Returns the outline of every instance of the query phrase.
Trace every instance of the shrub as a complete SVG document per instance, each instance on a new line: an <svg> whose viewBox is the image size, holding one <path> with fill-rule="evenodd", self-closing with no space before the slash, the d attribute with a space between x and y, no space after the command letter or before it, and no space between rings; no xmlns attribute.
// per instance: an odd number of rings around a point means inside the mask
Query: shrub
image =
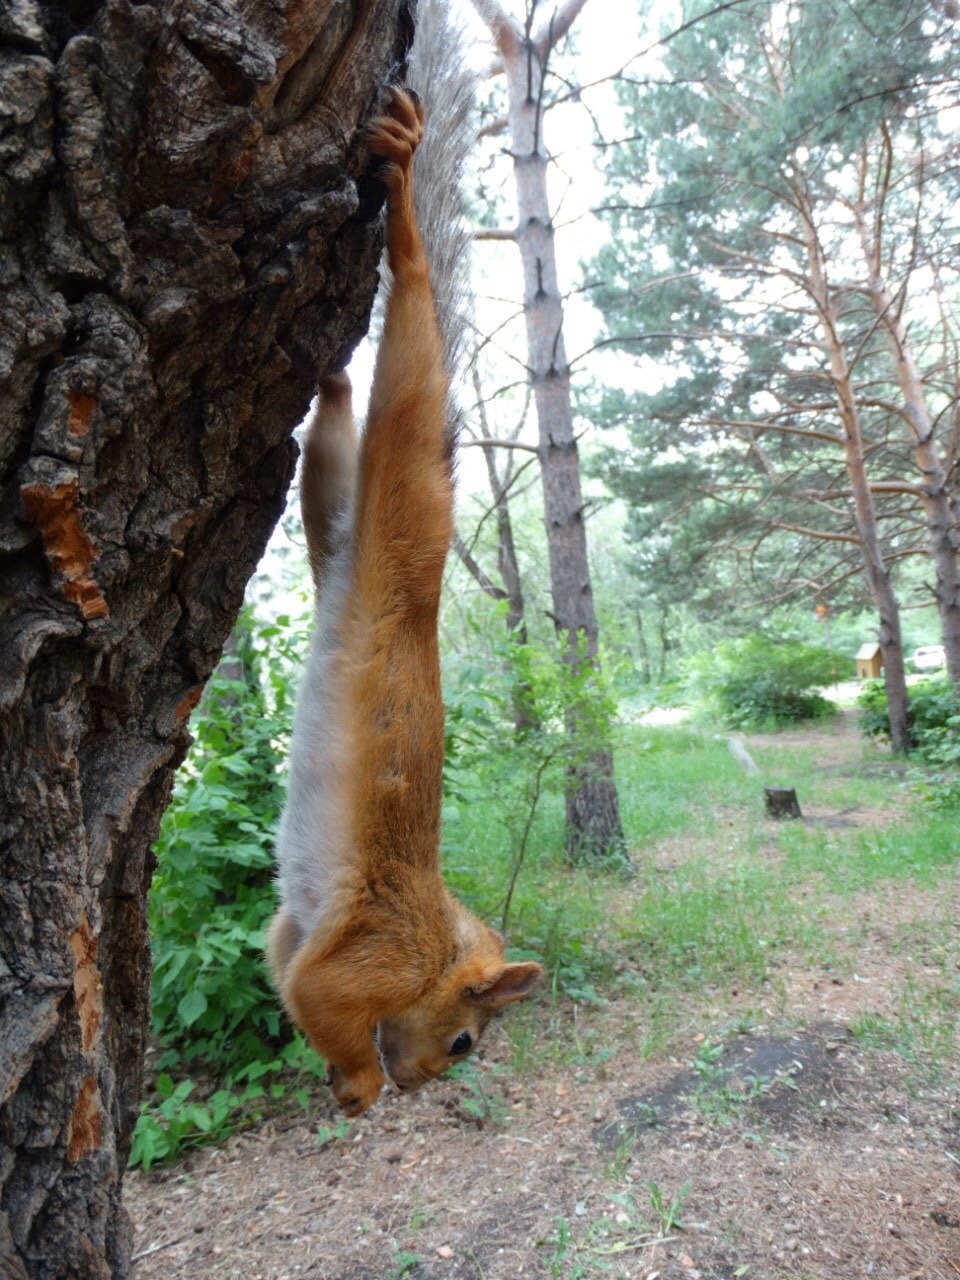
<svg viewBox="0 0 960 1280"><path fill-rule="evenodd" d="M942 806L960 805L960 691L944 675L920 681L908 688L912 741L919 759L930 768L917 778L920 788L932 801ZM860 726L866 735L888 741L890 729L885 690L882 681L872 681L858 697Z"/></svg>
<svg viewBox="0 0 960 1280"><path fill-rule="evenodd" d="M858 695L857 700L859 726L865 735L884 741L889 741L890 727L885 688L882 679L867 681Z"/></svg>
<svg viewBox="0 0 960 1280"><path fill-rule="evenodd" d="M688 686L695 696L730 726L744 726L768 723L783 725L833 714L836 706L816 691L851 674L851 661L831 651L790 640L778 640L756 632L742 639L723 642L713 651L701 653L691 660Z"/></svg>
<svg viewBox="0 0 960 1280"><path fill-rule="evenodd" d="M912 739L915 746L923 750L940 740L951 719L960 713L960 692L944 675L926 679L909 686L908 691ZM868 683L858 697L860 727L866 735L889 741L890 728L885 689L882 681L876 680Z"/></svg>
<svg viewBox="0 0 960 1280"><path fill-rule="evenodd" d="M265 930L274 906L272 845L283 798L282 769L289 737L297 658L305 651L305 639L285 616L266 626L245 609L234 632L233 649L213 674L193 720L194 743L177 777L172 802L164 816L155 849L157 860L149 907L153 954L152 1031L160 1046L155 1099L143 1108L134 1136L130 1162L148 1166L157 1159L171 1158L182 1146L217 1139L250 1115L257 1099L286 1092L266 1077L294 1069L311 1077L321 1066L290 1027L282 1025L279 1004L269 985L264 962ZM182 1078L186 1069L225 1084L204 1100L193 1080Z"/></svg>
<svg viewBox="0 0 960 1280"><path fill-rule="evenodd" d="M294 680L293 664L282 661L292 646L288 617L266 627L245 611L234 633L236 656L228 657L212 676L194 722L195 741L177 779L172 803L164 816L156 848L157 865L149 904L153 951L152 1024L158 1041L176 1051L170 1061L204 1060L223 1072L273 1052L280 1029L279 1005L269 989L263 959L266 926L274 908L272 843L283 798L282 768L289 731Z"/></svg>

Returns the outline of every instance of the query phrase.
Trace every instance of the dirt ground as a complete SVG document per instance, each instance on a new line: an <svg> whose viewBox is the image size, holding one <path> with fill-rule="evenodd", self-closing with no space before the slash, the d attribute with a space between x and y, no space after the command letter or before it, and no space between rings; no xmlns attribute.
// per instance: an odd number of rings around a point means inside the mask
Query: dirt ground
<svg viewBox="0 0 960 1280"><path fill-rule="evenodd" d="M125 1194L137 1230L135 1280L180 1280L197 1277L251 1280L514 1280L518 1277L627 1277L631 1280L952 1280L960 1276L960 1092L955 1062L932 1075L882 1040L850 1032L866 1015L895 1020L908 966L924 966L923 922L960 912L960 877L952 872L933 890L893 881L846 902L845 917L856 921L853 962L835 969L788 956L763 992L713 992L677 1012L677 1025L689 1030L672 1038L670 1055L644 1060L636 1049L642 1011L622 994L600 1009L542 1008L537 1033L567 1041L531 1073L512 1069L506 1024L492 1025L478 1056L475 1078L439 1081L413 1097L388 1093L341 1137L330 1098L319 1097L316 1117L292 1111L165 1169L129 1174ZM715 1024L721 1006L729 1029L711 1042L702 1029ZM834 767L845 753L833 737L824 767ZM607 1053L576 1052L581 1042L604 1043ZM664 864L676 861L676 838L664 845Z"/></svg>

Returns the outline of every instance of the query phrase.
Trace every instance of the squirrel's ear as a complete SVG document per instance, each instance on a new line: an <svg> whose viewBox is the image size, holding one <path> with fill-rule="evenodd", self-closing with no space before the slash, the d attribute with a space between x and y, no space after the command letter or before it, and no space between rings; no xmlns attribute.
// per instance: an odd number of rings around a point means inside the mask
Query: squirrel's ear
<svg viewBox="0 0 960 1280"><path fill-rule="evenodd" d="M519 962L505 965L487 982L471 990L470 995L479 1003L490 1009L496 1009L525 997L534 989L541 979L543 971L539 964L532 962Z"/></svg>

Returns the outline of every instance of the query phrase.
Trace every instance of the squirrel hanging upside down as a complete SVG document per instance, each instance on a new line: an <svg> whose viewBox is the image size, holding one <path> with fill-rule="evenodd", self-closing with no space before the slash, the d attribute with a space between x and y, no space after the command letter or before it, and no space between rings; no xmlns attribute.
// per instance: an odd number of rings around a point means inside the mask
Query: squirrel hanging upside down
<svg viewBox="0 0 960 1280"><path fill-rule="evenodd" d="M448 383L425 252L414 212L412 160L424 130L420 100L408 92L393 89L387 112L368 129L370 151L384 161L380 175L387 189L387 251L392 280L366 424L358 456L348 377L343 372L324 379L304 446L300 500L317 597L316 630L296 712L286 806L277 841L281 906L270 928L268 954L274 981L292 1018L329 1065L334 1094L347 1115L358 1115L377 1100L386 1074L403 1092L416 1089L471 1052L494 1010L527 995L542 977L539 964L504 962L504 939L455 900L441 880L439 856L444 727L437 631L441 576L452 533L451 441L445 411Z"/></svg>

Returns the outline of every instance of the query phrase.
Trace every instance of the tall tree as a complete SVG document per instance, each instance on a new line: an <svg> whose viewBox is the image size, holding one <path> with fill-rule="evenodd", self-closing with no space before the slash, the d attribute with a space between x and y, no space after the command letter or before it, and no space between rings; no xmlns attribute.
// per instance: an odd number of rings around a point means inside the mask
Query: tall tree
<svg viewBox="0 0 960 1280"><path fill-rule="evenodd" d="M296 455L290 432L305 411L319 376L337 367L366 327L377 276L379 184L368 177L359 132L384 80L403 58L411 28L402 0L374 0L360 7L238 1L216 8L200 0L63 4L24 0L6 7L0 29L0 254L4 287L0 309L0 637L0 838L3 848L0 906L0 1270L7 1280L125 1276L132 1234L120 1200L120 1181L140 1100L150 970L145 903L152 865L149 848L188 740L187 721L241 605L244 588L282 506Z"/></svg>
<svg viewBox="0 0 960 1280"><path fill-rule="evenodd" d="M853 217L866 277L860 286L883 333L892 366L894 388L900 393L895 416L906 426L919 477L918 495L925 514L930 558L934 568L935 590L949 679L960 682L960 493L951 491L947 467L937 441L937 416L930 409L931 389L921 367L907 320L911 279L916 269L918 245L916 234L909 242L909 260L902 265L885 249L884 240L890 218L896 177L894 145L887 124L883 121L874 182L869 148L865 146L861 152L859 184L856 199L845 202ZM926 168L931 161L921 145L907 166L918 205L927 200L937 203L937 192ZM957 219L948 217L947 263L953 258ZM944 366L955 353L952 343L946 352L939 350L934 363L941 380ZM891 287L887 272L888 264L901 276ZM922 224L920 207L916 208L915 228ZM948 167L953 170L952 154L948 154ZM943 165L933 161L934 174ZM946 199L953 202L952 189Z"/></svg>
<svg viewBox="0 0 960 1280"><path fill-rule="evenodd" d="M545 78L549 58L569 30L587 0L571 0L537 20L537 0L529 0L522 25L493 0L474 0L475 8L487 24L499 54L507 87L507 130L515 177L517 224L506 236L516 242L523 270L528 372L537 418L553 614L568 668L579 683L584 664L599 669L598 629L590 578L578 449L574 428L569 369L563 339L563 303L558 281L553 219L546 185L550 160L543 138ZM566 790L567 851L573 856L602 854L623 844L623 836L610 742L592 740L578 753L568 771ZM596 737L596 720L576 700L568 709L568 731L574 743Z"/></svg>
<svg viewBox="0 0 960 1280"><path fill-rule="evenodd" d="M896 746L904 750L909 742L898 609L890 572L905 548L897 528L915 529L916 515L896 505L896 498L920 493L890 432L890 413L870 388L876 372L872 325L851 302L846 264L855 245L849 225L837 228L837 193L857 172L849 163L887 114L908 114L942 75L950 55L926 30L926 5L896 1L836 7L820 0L797 0L787 5L751 0L739 6L693 6L690 23L670 40L658 76L623 87L631 141L612 153L610 214L618 242L596 263L611 341L662 359L674 376L652 396L633 397L634 429L645 433L653 420L665 448L700 449L699 469L717 476L718 457L736 460L712 493L725 499L729 517L856 550L878 611ZM811 515L802 521L789 510L799 500ZM913 219L888 233L911 237Z"/></svg>

